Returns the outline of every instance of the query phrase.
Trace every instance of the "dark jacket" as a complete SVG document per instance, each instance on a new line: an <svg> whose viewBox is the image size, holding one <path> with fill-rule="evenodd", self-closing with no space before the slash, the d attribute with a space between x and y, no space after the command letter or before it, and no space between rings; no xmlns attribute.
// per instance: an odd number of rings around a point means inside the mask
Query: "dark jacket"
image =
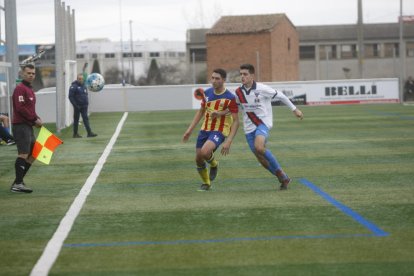
<svg viewBox="0 0 414 276"><path fill-rule="evenodd" d="M39 118L35 110L36 99L35 94L32 88L31 84L23 80L19 85L17 85L13 93L12 99L13 103L13 113L12 124L21 124L23 123L32 126L36 123L33 123Z"/></svg>
<svg viewBox="0 0 414 276"><path fill-rule="evenodd" d="M414 93L414 81L412 80L407 80L404 86L406 94L407 93Z"/></svg>
<svg viewBox="0 0 414 276"><path fill-rule="evenodd" d="M88 93L86 87L79 82L78 81L73 81L69 90L69 99L73 106L77 108L88 106L89 101L88 100Z"/></svg>

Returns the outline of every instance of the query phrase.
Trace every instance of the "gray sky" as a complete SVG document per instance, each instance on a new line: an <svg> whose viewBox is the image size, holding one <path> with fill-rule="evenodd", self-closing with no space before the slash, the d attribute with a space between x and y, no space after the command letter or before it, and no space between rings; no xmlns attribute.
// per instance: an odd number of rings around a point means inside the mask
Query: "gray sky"
<svg viewBox="0 0 414 276"><path fill-rule="evenodd" d="M86 0L66 0L65 4L75 10L76 26L76 41L88 38L108 38L114 41L120 41L122 24L122 39L127 42L130 38L130 19L132 22L133 40L153 40L151 39L184 41L187 28L211 27L220 16L273 13L285 13L296 26L310 25L352 24L357 22L357 0L215 0ZM17 0L18 44L29 44L54 43L54 0ZM363 14L365 23L397 22L400 11L400 0L363 0ZM414 15L414 0L403 0L403 15ZM1 17L2 23L2 39L4 39L4 12Z"/></svg>

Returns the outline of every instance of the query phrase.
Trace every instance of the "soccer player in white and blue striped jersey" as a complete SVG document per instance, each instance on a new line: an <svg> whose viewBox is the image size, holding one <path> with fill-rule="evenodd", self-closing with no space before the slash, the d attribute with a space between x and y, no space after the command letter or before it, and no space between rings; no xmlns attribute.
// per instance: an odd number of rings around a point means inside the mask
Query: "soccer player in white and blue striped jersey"
<svg viewBox="0 0 414 276"><path fill-rule="evenodd" d="M240 73L242 85L236 90L236 99L243 113L243 121L245 134L247 142L251 150L262 165L265 168L272 174L276 176L281 185L280 190L286 190L291 180L283 170L276 158L269 149L266 148L266 142L269 136L269 132L273 125L273 120L272 107L271 103L272 99L277 98L283 102L299 119L303 119L303 114L283 93L272 88L262 83L256 82L254 79L255 70L253 65L249 64L244 64L240 66Z"/></svg>

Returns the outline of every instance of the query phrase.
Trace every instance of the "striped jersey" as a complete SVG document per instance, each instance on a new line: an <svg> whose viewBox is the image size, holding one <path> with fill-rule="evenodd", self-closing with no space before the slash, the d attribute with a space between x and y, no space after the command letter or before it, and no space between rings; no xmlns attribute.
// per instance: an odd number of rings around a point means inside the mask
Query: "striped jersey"
<svg viewBox="0 0 414 276"><path fill-rule="evenodd" d="M271 101L276 98L280 99L283 103L289 107L292 111L296 109L292 102L281 92L274 89L262 83L253 82L252 88L247 89L243 86L236 89L237 102L240 106L243 112L243 118L244 130L246 134L255 131L257 126L264 123L270 130L273 125L273 118Z"/></svg>
<svg viewBox="0 0 414 276"><path fill-rule="evenodd" d="M205 110L204 120L200 130L211 131L217 131L222 132L224 136L228 136L233 119L231 113L238 113L238 107L236 101L235 95L226 89L223 93L217 95L214 91L214 88L210 87L204 91L204 98L201 103L201 105ZM219 117L213 118L211 116L212 111L222 111L227 109L231 112Z"/></svg>

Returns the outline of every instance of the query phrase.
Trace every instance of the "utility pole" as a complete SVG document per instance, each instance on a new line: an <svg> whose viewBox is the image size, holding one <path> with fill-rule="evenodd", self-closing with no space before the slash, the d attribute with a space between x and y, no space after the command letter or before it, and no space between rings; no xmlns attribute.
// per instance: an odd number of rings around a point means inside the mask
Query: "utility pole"
<svg viewBox="0 0 414 276"><path fill-rule="evenodd" d="M400 0L400 6L399 27L399 57L401 69L400 74L400 86L399 97L401 102L403 102L404 85L405 75L406 75L405 68L405 56L406 56L403 38L403 30L404 26L403 17L403 2L404 1Z"/></svg>
<svg viewBox="0 0 414 276"><path fill-rule="evenodd" d="M358 24L357 22L358 28L358 62L359 78L363 78L364 76L363 68L364 58L364 44L363 40L364 34L363 27L364 29L363 22L363 21L362 0L358 0Z"/></svg>
<svg viewBox="0 0 414 276"><path fill-rule="evenodd" d="M134 66L134 57L133 40L132 24L132 20L129 21L130 27L130 48L131 66L131 71L132 73L130 74L129 83L131 84L135 77Z"/></svg>
<svg viewBox="0 0 414 276"><path fill-rule="evenodd" d="M195 57L195 52L193 52L192 55L192 69L193 73L192 71L193 77L192 75L193 79L193 83L196 84L196 72Z"/></svg>
<svg viewBox="0 0 414 276"><path fill-rule="evenodd" d="M124 72L123 55L123 38L122 21L122 0L119 0L119 9L120 27L120 50L121 58L120 56L121 70L121 76L122 80L121 81L122 85L125 85Z"/></svg>

